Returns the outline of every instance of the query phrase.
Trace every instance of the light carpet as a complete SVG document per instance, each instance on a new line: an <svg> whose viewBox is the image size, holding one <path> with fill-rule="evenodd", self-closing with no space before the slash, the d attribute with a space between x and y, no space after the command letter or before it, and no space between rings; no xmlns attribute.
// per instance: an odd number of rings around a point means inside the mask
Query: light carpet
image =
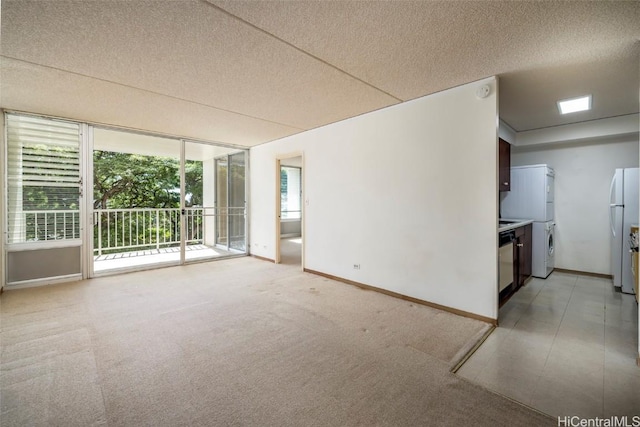
<svg viewBox="0 0 640 427"><path fill-rule="evenodd" d="M483 426L554 425L556 421L456 376L449 371L460 351L485 330L487 324L299 271L299 267L273 264L248 257L122 275L46 287L7 291L0 297L0 426L41 425L80 426L97 425L128 426L169 426L192 425L233 426L478 425Z"/></svg>

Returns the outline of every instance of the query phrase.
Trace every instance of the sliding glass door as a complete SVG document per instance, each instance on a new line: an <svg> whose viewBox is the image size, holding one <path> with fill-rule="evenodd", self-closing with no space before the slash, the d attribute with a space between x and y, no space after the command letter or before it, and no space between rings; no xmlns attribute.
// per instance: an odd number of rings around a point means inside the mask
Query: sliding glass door
<svg viewBox="0 0 640 427"><path fill-rule="evenodd" d="M223 249L229 248L229 232L228 227L229 223L228 218L229 209L228 190L228 156L226 155L215 159L215 174L216 180L215 191L216 189L215 197L216 217L215 242L217 247Z"/></svg>
<svg viewBox="0 0 640 427"><path fill-rule="evenodd" d="M94 191L93 218L94 232L93 247L94 271L100 272L108 270L135 269L156 264L175 264L235 255L245 252L244 209L244 183L244 152L212 145L104 129L94 129L93 171ZM226 205L221 209L216 206L220 187L233 195L232 204L242 206L242 210L233 208L233 218ZM232 159L231 176L235 177L230 189L226 166L218 166L220 158ZM223 222L225 233L229 233L229 226L233 225L232 240L218 234Z"/></svg>
<svg viewBox="0 0 640 427"><path fill-rule="evenodd" d="M181 141L177 140L114 130L96 128L93 133L93 257L95 272L134 268L156 264L178 264L181 260L181 186L180 173Z"/></svg>
<svg viewBox="0 0 640 427"><path fill-rule="evenodd" d="M185 142L184 180L185 186L184 196L185 248L185 257L187 261L244 254L246 249L245 210L245 151L232 150L228 148L193 142Z"/></svg>
<svg viewBox="0 0 640 427"><path fill-rule="evenodd" d="M246 170L246 160L245 152L241 151L216 158L215 163L216 191L215 195L217 219L216 221L215 240L217 247L233 253L246 253L246 184L245 180Z"/></svg>
<svg viewBox="0 0 640 427"><path fill-rule="evenodd" d="M229 221L229 250L244 252L246 251L246 190L245 175L246 171L245 152L240 152L229 155L228 197Z"/></svg>

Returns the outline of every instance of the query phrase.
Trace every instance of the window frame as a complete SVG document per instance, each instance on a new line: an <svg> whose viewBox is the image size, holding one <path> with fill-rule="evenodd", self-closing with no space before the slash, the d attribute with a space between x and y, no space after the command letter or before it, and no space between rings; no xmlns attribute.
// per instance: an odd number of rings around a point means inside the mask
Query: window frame
<svg viewBox="0 0 640 427"><path fill-rule="evenodd" d="M83 123L73 120L27 113L4 110L3 112L4 140L2 167L2 178L4 182L4 194L2 198L2 219L3 235L1 239L5 251L15 252L29 250L49 249L82 246L83 244L83 197L84 189L82 180L84 157L84 149L83 144L84 132ZM44 120L74 125L78 127L78 148L79 176L78 219L78 237L59 239L35 240L29 240L14 242L10 242L9 223L10 219L9 186L9 116L21 117L29 119Z"/></svg>
<svg viewBox="0 0 640 427"><path fill-rule="evenodd" d="M301 221L302 217L302 167L294 166L280 165L280 174L282 174L282 171L286 169L296 169L299 171L298 176L298 185L299 189L298 194L299 206L299 210L292 211L290 210L285 210L282 201L282 184L281 182L280 195L280 218L281 222L288 222ZM291 213L291 212L299 214L297 217L285 217L285 213ZM287 188L289 177L287 173ZM286 194L289 194L288 190Z"/></svg>

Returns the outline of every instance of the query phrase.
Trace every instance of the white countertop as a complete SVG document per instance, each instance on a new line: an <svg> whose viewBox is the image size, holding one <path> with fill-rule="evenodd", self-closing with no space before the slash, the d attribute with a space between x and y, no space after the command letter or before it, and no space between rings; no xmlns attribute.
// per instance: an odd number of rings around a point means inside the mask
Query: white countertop
<svg viewBox="0 0 640 427"><path fill-rule="evenodd" d="M499 232L507 231L521 227L530 224L534 222L533 220L525 219L519 219L501 218L500 221L517 221L510 224L499 226L498 231Z"/></svg>

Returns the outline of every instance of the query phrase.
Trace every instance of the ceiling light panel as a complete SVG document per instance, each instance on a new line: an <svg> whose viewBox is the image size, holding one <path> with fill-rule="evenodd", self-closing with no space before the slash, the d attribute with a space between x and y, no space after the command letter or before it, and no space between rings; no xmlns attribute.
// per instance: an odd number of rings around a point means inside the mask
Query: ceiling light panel
<svg viewBox="0 0 640 427"><path fill-rule="evenodd" d="M583 111L590 110L591 106L592 97L593 96L589 95L563 100L558 101L557 103L560 114L566 114Z"/></svg>

